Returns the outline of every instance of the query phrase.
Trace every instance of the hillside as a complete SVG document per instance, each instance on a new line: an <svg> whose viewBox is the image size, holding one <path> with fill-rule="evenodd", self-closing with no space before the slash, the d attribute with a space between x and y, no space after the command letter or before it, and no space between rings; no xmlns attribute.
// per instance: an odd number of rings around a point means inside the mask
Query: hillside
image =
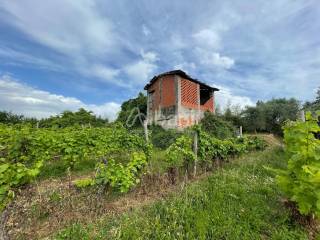
<svg viewBox="0 0 320 240"><path fill-rule="evenodd" d="M53 238L64 239L89 239L95 238L100 239L128 239L132 234L138 238L154 238L149 234L156 233L159 239L182 236L197 238L208 234L213 237L229 236L226 239L232 239L241 233L245 239L260 236L270 237L293 236L287 239L306 238L306 231L291 222L289 213L282 203L282 197L275 184L273 174L264 169L264 166L273 167L280 167L284 164L283 151L279 148L280 142L271 135L258 135L269 143L269 148L263 152L254 152L235 159L231 158L221 166L217 166L212 170L203 172L194 177L186 178L182 175L174 184L166 172L161 172L158 165L161 160L161 152L155 153L158 157L150 165L146 174L142 178L141 183L127 194L121 194L113 191L105 193L102 188L99 192L95 189L76 189L73 184L75 180L93 176L95 172L71 174L67 176L38 180L34 183L20 190L15 200L6 211L6 230L11 238L41 238L49 236ZM193 222L197 222L196 226L192 228ZM141 232L140 226L146 228ZM210 233L209 228L216 229ZM151 221L156 218L158 222Z"/></svg>
<svg viewBox="0 0 320 240"><path fill-rule="evenodd" d="M194 182L187 186L183 185L161 200L143 207L134 208L119 215L110 215L100 219L94 223L76 223L60 232L55 238L60 239L115 239L236 239L308 239L307 231L292 220L289 210L283 204L283 198L277 187L273 175L263 167L284 167L283 151L275 146L261 153L253 153L239 158L219 169L209 176Z"/></svg>

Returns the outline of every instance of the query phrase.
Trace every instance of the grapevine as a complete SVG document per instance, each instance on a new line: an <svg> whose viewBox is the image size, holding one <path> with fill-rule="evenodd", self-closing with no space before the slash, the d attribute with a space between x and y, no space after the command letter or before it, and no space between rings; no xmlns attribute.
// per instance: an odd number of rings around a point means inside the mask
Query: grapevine
<svg viewBox="0 0 320 240"><path fill-rule="evenodd" d="M278 170L277 180L279 185L289 198L292 201L296 203L301 214L314 214L319 217L320 215L320 140L315 138L316 134L320 132L320 128L318 124L317 120L320 115L319 111L315 119L310 113L307 113L305 122L301 121L292 122L288 122L284 128L284 136L286 157L288 162L286 170Z"/></svg>
<svg viewBox="0 0 320 240"><path fill-rule="evenodd" d="M86 159L101 162L97 166L98 174L96 179L88 183L82 182L82 185L89 185L106 183L124 192L138 182L139 174L150 156L152 147L148 144L146 144L144 139L137 135L129 133L125 128L120 125L115 125L115 127L88 128L70 127L58 130L52 129L37 129L27 125L18 125L12 126L4 125L0 125L0 208L2 208L10 198L14 197L14 189L30 182L40 173L42 166L52 159L57 159L65 162L65 165L72 168L81 161ZM118 154L124 155L128 155L128 162L120 162L116 161ZM111 177L110 173L115 173ZM104 162L108 162L107 166Z"/></svg>
<svg viewBox="0 0 320 240"><path fill-rule="evenodd" d="M237 156L243 153L255 150L263 150L266 146L265 141L257 137L249 137L233 138L222 140L216 138L211 136L202 130L200 125L198 125L193 128L199 137L198 149L197 153L200 163L211 163L218 159L225 159L229 156ZM167 160L171 166L185 166L191 163L195 164L196 156L192 148L192 139L185 135L176 140L166 151L167 155Z"/></svg>

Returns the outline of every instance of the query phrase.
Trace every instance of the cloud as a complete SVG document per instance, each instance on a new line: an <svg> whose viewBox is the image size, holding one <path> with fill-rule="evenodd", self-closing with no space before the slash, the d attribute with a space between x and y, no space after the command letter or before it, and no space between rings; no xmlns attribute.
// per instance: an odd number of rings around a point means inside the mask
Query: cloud
<svg viewBox="0 0 320 240"><path fill-rule="evenodd" d="M112 29L112 25L107 18L103 17L99 12L97 7L94 1L85 0L83 1L59 0L52 2L45 2L33 0L20 1L4 0L1 4L2 8L11 15L10 23L16 27L36 41L40 43L56 50L64 54L72 55L87 54L100 54L109 50L115 44L115 35Z"/></svg>
<svg viewBox="0 0 320 240"><path fill-rule="evenodd" d="M201 63L210 67L213 67L225 69L229 69L233 66L235 62L234 59L231 58L226 56L221 56L220 53L214 52L210 52L202 50L198 50L198 53L200 60Z"/></svg>
<svg viewBox="0 0 320 240"><path fill-rule="evenodd" d="M220 41L221 41L220 37L218 33L210 29L204 29L197 32L192 35L193 37L196 41L196 43L202 47L208 48L213 50L215 49L219 49L221 44Z"/></svg>
<svg viewBox="0 0 320 240"><path fill-rule="evenodd" d="M320 45L318 35L320 24L320 6L316 0L300 1L285 0L277 1L240 1L234 0L226 1L206 0L200 3L177 1L173 4L168 0L161 1L154 9L154 3L147 1L142 4L135 4L128 8L129 2L89 0L76 1L68 0L47 1L31 0L20 1L16 0L2 0L0 4L0 45L7 47L0 57L0 68L4 66L3 71L26 73L21 79L34 75L34 67L38 66L41 70L53 68L52 64L62 67L64 72L54 73L56 78L67 79L70 86L88 88L85 98L94 100L96 93L107 98L115 98L120 101L125 99L127 93L136 94L152 75L178 67L190 72L196 78L228 88L232 96L245 96L253 101L269 99L273 97L295 97L301 100L311 100L314 96L312 90L319 86L320 63ZM51 75L47 88L55 88ZM112 93L118 90L123 94L119 98ZM192 17L185 16L192 11ZM70 95L76 94L69 89ZM32 79L24 79L31 83ZM8 63L12 69L7 69ZM13 46L25 46L19 48Z"/></svg>
<svg viewBox="0 0 320 240"><path fill-rule="evenodd" d="M143 24L142 26L142 30L143 34L147 37L151 34L151 30L150 32L149 28L145 27L147 26Z"/></svg>
<svg viewBox="0 0 320 240"><path fill-rule="evenodd" d="M174 69L180 69L189 73L192 73L196 68L196 64L193 62L185 62L178 64L174 66Z"/></svg>
<svg viewBox="0 0 320 240"><path fill-rule="evenodd" d="M18 51L11 48L5 47L0 47L0 59L2 58L4 62L8 65L20 65L27 64L33 67L35 67L43 69L48 69L52 71L62 71L63 67L47 59L39 57L36 57L27 53L21 52L23 51Z"/></svg>
<svg viewBox="0 0 320 240"><path fill-rule="evenodd" d="M254 102L248 97L235 95L228 87L218 86L216 87L220 89L220 91L216 92L215 93L215 100L217 105L218 105L224 110L229 106L236 106L241 108L242 109L246 106L250 106L254 105Z"/></svg>
<svg viewBox="0 0 320 240"><path fill-rule="evenodd" d="M51 49L67 58L68 63L71 69L85 76L95 77L99 79L103 79L107 82L112 82L114 76L117 75L117 70L111 70L108 66L101 68L101 59L108 55L114 54L119 47L120 42L112 22L100 13L97 5L94 1L84 0L85 1L59 0L50 2L46 2L34 0L27 0L22 2L13 0L5 0L0 3L0 7L5 11L6 15L2 16L2 20L8 24L18 29L31 39L31 40ZM17 61L30 62L39 66L48 65L50 61L40 60L34 57L30 57L23 53L15 52L6 50L6 54L8 54ZM83 69L91 69L87 72Z"/></svg>
<svg viewBox="0 0 320 240"><path fill-rule="evenodd" d="M89 74L90 74L102 79L103 80L114 82L115 78L119 75L120 71L116 69L110 68L100 64L95 64L97 65L93 65L91 69L89 70Z"/></svg>
<svg viewBox="0 0 320 240"><path fill-rule="evenodd" d="M18 81L7 75L2 75L0 78L0 101L2 110L11 111L18 114L22 114L29 117L43 118L58 114L66 110L75 111L80 108L84 108L88 110L92 110L97 115L114 120L120 108L120 104L113 102L108 102L100 105L92 104L86 104L76 98L53 94L49 92L37 89Z"/></svg>
<svg viewBox="0 0 320 240"><path fill-rule="evenodd" d="M154 52L147 52L141 51L140 56L141 54L141 59L130 64L125 67L124 70L128 76L136 82L139 83L143 83L147 82L152 75L158 67L157 68L156 62L159 60L156 53Z"/></svg>

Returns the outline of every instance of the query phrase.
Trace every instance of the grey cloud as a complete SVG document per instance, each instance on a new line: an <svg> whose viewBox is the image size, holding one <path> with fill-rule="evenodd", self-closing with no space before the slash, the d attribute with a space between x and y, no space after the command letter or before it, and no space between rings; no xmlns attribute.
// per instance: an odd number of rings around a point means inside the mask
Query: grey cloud
<svg viewBox="0 0 320 240"><path fill-rule="evenodd" d="M20 82L7 75L0 76L0 101L1 109L4 110L11 111L18 114L22 114L29 117L43 118L58 114L65 110L70 110L74 111L80 108L84 108L92 111L99 116L106 117L112 120L115 118L120 108L120 104L113 102L108 102L100 105L92 104L86 104L76 98L53 94L49 92L36 89Z"/></svg>

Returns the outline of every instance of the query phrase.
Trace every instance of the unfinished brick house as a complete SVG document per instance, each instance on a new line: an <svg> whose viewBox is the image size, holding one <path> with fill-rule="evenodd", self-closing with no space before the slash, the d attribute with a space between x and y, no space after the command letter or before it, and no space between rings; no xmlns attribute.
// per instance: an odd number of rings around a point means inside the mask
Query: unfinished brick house
<svg viewBox="0 0 320 240"><path fill-rule="evenodd" d="M175 71L166 72L152 78L148 84L144 88L147 92L148 99L147 116L148 124L157 124L167 129L170 128L176 128L181 129L192 125L199 122L206 111L215 112L214 92L220 90L210 86L191 77L181 70L173 70Z"/></svg>

